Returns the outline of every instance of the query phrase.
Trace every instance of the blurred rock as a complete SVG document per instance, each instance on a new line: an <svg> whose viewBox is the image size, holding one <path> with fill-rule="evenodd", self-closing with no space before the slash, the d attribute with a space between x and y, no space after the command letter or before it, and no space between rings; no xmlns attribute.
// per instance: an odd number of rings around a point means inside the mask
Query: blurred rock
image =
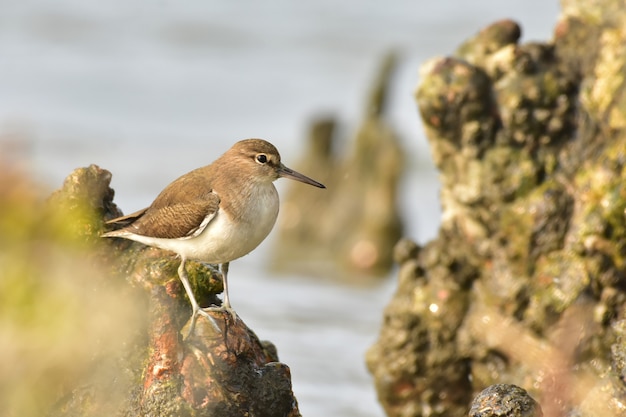
<svg viewBox="0 0 626 417"><path fill-rule="evenodd" d="M464 43L452 57L433 60L422 67L417 99L434 160L441 174L442 224L439 237L415 252L406 242L397 251L401 264L397 291L387 308L379 339L367 354L367 364L375 379L378 394L388 416L464 416L471 398L487 386L509 382L521 386L540 402L545 415L619 416L626 410L626 388L623 376L623 349L626 291L625 254L626 238L626 122L626 90L623 76L626 70L626 12L621 1L603 0L592 4L565 0L553 43L518 44L520 26L510 21L497 22Z"/></svg>
<svg viewBox="0 0 626 417"><path fill-rule="evenodd" d="M70 176L62 189L44 201L44 189L16 167L20 164L5 164L0 172L0 343L0 412L4 417L54 415L51 411L73 387L80 387L75 398L95 415L112 415L110 404L120 405L126 393L126 372L118 365L121 357L141 339L137 330L142 320L141 311L135 307L141 306L141 294L119 279L113 278L106 273L106 252L95 237L100 233L103 212L115 209L108 184L111 174L94 166L77 171ZM102 387L106 402L100 402L98 408L91 408L99 394L92 386Z"/></svg>
<svg viewBox="0 0 626 417"><path fill-rule="evenodd" d="M302 163L296 165L297 170L305 172L325 184L328 188L322 193L311 193L296 185L290 184L281 207L281 214L277 228L279 236L273 254L273 267L277 270L307 270L311 273L323 276L334 275L359 277L387 275L393 263L393 246L400 238L403 230L398 207L398 186L403 172L404 162L403 152L398 139L385 118L386 100L395 64L395 57L391 55L385 59L366 105L364 120L342 158L335 156L333 150L337 148L335 131L336 123L333 118L322 118L313 122Z"/></svg>

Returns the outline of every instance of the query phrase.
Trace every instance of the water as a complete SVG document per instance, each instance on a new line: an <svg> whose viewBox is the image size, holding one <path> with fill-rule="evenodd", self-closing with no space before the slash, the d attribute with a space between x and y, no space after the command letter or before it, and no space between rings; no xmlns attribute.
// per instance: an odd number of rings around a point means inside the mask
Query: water
<svg viewBox="0 0 626 417"><path fill-rule="evenodd" d="M261 339L270 340L278 347L280 360L289 365L292 373L293 389L299 402L302 414L316 416L381 416L382 412L375 400L375 393L364 363L364 352L373 342L378 324L382 318L381 312L393 291L393 281L358 286L290 277L271 278L266 275L260 276L248 263L231 265L233 279L229 280L232 301L244 321L255 330Z"/></svg>
<svg viewBox="0 0 626 417"><path fill-rule="evenodd" d="M523 40L549 40L558 14L558 3L541 0L496 0L419 2L406 0L375 1L371 0L264 1L240 0L236 1L198 0L146 2L135 0L100 2L79 0L3 2L0 20L0 135L17 137L23 163L44 183L56 188L72 169L94 163L113 172L116 201L126 213L147 205L168 182L192 168L206 164L240 138L263 137L278 145L287 164L298 157L308 121L317 114L337 114L348 133L357 127L369 84L383 55L391 48L401 53L401 62L393 87L389 116L410 156L410 172L402 188L402 210L409 216L407 236L423 243L436 236L439 219L436 179L412 95L418 80L417 68L427 59L452 52L460 42L494 20L512 17L523 25ZM382 416L362 354L375 341L383 310L394 289L393 278L377 284L355 286L295 276L273 277L263 271L264 257L272 243L263 244L256 253L232 264L231 297L240 315L260 336L276 343L282 361L291 367L295 391L303 416Z"/></svg>

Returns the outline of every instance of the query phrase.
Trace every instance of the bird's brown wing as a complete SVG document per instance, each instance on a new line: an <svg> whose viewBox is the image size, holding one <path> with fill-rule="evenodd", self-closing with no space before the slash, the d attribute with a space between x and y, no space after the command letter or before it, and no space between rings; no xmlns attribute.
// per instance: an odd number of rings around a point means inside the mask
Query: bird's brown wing
<svg viewBox="0 0 626 417"><path fill-rule="evenodd" d="M128 224L127 226L114 232L107 233L108 236L119 236L127 232L151 237L164 238L182 238L195 236L203 230L219 209L220 197L213 192L206 180L206 176L202 167L185 175L176 180L163 190L155 200L150 207L122 217L106 222L117 224Z"/></svg>
<svg viewBox="0 0 626 417"><path fill-rule="evenodd" d="M196 201L165 206L158 208L149 208L144 215L122 230L145 236L161 238L178 238L191 237L196 235L204 229L208 223L215 215L219 207L219 198L215 193L211 193L204 198Z"/></svg>

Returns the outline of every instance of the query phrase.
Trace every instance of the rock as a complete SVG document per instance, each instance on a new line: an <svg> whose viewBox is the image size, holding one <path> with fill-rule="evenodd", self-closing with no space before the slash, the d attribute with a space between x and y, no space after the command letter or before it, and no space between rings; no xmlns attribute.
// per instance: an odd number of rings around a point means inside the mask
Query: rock
<svg viewBox="0 0 626 417"><path fill-rule="evenodd" d="M340 158L333 154L336 122L331 118L323 118L312 123L308 146L304 153L303 162L296 166L297 170L308 173L326 185L325 193L303 193L301 188L290 183L282 205L280 218L276 228L279 235L274 251L272 264L275 270L296 270L324 276L386 276L393 264L393 247L402 235L402 223L398 207L398 187L404 166L403 152L397 137L385 119L386 99L396 59L390 56L385 59L366 105L364 119L344 156Z"/></svg>
<svg viewBox="0 0 626 417"><path fill-rule="evenodd" d="M115 415L112 404L118 406L127 393L128 374L119 364L128 351L135 348L138 332L134 324L141 323L141 315L136 306L141 305L142 295L121 279L107 274L106 262L114 258L98 238L104 214L116 210L111 200L113 192L108 188L110 173L95 166L77 170L69 176L62 188L45 200L43 188L31 182L25 174L16 172L9 164L0 173L0 237L2 274L0 296L1 313L0 338L3 342L0 354L0 409L4 415L17 416L55 415L55 404L71 405L82 411L79 415Z"/></svg>
<svg viewBox="0 0 626 417"><path fill-rule="evenodd" d="M523 389L514 385L504 384L497 384L489 387L482 391L473 401L469 413L469 417L542 417L543 415L541 408L533 398Z"/></svg>
<svg viewBox="0 0 626 417"><path fill-rule="evenodd" d="M626 67L626 12L619 1L603 0L590 5L566 0L552 43L518 44L518 26L512 21L497 22L463 44L452 57L433 60L424 66L416 96L435 163L441 174L442 225L439 236L415 254L406 247L397 251L400 264L398 289L387 308L379 339L367 352L367 364L375 380L379 397L389 417L412 415L444 416L463 415L471 398L486 387L510 382L525 389L541 403L545 415L624 415L626 391L622 375L626 287L624 248L626 241L626 157L626 97L623 78Z"/></svg>
<svg viewBox="0 0 626 417"><path fill-rule="evenodd" d="M121 214L112 201L113 192L109 187L111 176L109 172L92 165L88 168L78 169L68 176L61 190L55 192L49 200L50 205L64 208L71 215L64 218L79 240L97 242L99 257L111 265L109 279L125 281L126 287L135 289L133 304L142 314L142 319L118 324L136 335L117 350L98 357L98 366L94 365L85 389L84 382L59 400L53 411L54 416L85 416L108 415L139 416L210 416L231 417L249 415L273 417L300 417L296 400L292 394L289 368L278 360L275 347L268 342L261 342L239 317L235 322L228 313L216 311L211 313L221 330L217 332L207 318L199 317L193 336L183 340L190 318L191 309L177 274L179 261L167 252L119 239L104 240L99 237L103 227L103 220ZM221 278L216 269L199 263L187 262L188 275L199 303L205 307L215 301L215 294L222 291Z"/></svg>

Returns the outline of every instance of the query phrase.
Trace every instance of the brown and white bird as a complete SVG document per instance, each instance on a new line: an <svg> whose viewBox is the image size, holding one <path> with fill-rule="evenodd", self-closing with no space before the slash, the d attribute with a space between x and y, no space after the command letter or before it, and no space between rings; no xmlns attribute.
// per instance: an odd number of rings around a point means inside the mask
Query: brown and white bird
<svg viewBox="0 0 626 417"><path fill-rule="evenodd" d="M182 176L170 184L161 192L150 206L134 213L111 220L106 223L125 225L120 229L104 233L102 237L115 237L129 239L151 246L175 252L181 259L178 273L192 306L192 319L189 334L193 332L197 314L202 315L212 320L211 316L200 307L193 294L185 269L186 260L194 260L211 264L219 264L223 278L224 292L222 306L209 309L225 309L234 314L229 299L227 280L229 263L251 252L266 238L274 226L279 210L279 196L272 182L281 177L288 178L321 188L325 186L283 165L278 150L269 142L259 139L246 139L238 142L212 164L192 171Z"/></svg>

